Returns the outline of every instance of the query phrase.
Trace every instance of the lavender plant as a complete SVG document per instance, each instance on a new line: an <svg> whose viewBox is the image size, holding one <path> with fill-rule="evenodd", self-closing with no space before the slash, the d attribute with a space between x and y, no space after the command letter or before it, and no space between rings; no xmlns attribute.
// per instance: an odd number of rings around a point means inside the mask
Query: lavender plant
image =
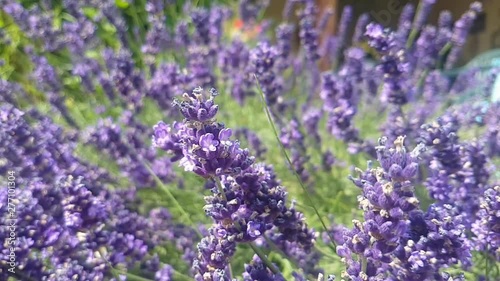
<svg viewBox="0 0 500 281"><path fill-rule="evenodd" d="M0 177L6 182L11 173L16 179L0 190L1 226L13 224L7 215L15 202L16 229L14 240L10 228L0 228L0 280L195 280L199 281L228 280L351 280L499 280L499 208L500 104L489 99L498 78L498 69L470 69L455 76L469 32L483 8L480 2L472 2L464 14L455 20L449 11L440 11L436 24L431 21L435 0L404 5L396 28L386 28L365 14L356 19L354 7L343 5L338 11L322 10L311 0L287 0L281 22L263 18L274 1L259 0L217 4L213 1L0 1ZM326 34L325 28L338 12L335 34ZM16 259L14 268L10 263L13 252ZM366 169L355 168L369 162Z"/></svg>

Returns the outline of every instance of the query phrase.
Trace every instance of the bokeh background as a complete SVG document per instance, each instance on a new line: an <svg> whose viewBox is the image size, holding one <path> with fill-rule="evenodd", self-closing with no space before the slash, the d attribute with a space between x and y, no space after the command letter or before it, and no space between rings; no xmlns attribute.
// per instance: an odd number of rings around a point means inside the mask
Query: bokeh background
<svg viewBox="0 0 500 281"><path fill-rule="evenodd" d="M397 26L400 13L406 3L411 3L418 6L418 0L317 0L321 12L325 12L329 9L336 11L330 19L327 27L323 33L323 37L335 33L336 27L343 7L349 5L353 7L355 18L364 13L369 13L372 19L388 27L393 27ZM500 1L494 0L482 0L484 11L478 18L469 36L469 39L464 49L459 65L463 65L482 53L490 50L500 48ZM429 18L429 23L437 23L439 12L443 10L449 10L453 15L454 19L458 19L471 3L467 0L458 0L454 1L446 0L441 0L436 3ZM266 17L278 22L282 21L282 13L286 0L271 0L271 4L266 11Z"/></svg>

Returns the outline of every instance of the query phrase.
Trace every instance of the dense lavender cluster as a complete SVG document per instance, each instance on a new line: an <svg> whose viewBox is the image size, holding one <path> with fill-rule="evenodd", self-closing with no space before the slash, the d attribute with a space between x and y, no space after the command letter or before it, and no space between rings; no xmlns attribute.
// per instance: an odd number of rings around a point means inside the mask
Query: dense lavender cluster
<svg viewBox="0 0 500 281"><path fill-rule="evenodd" d="M432 24L436 0L421 0L418 6L410 3L402 7L397 27L393 30L373 21L369 13L357 15L355 7L340 4L338 11L321 7L314 0L286 0L282 23L264 19L274 0L241 0L231 7L210 1L31 1L0 0L0 176L8 185L0 190L0 224L8 226L15 215L15 228L0 228L0 280L107 280L286 281L381 280L500 280L500 209L500 103L490 98L499 80L500 68L459 68L469 33L483 10L481 2L472 2L464 14L454 20L452 13L443 10ZM367 169L353 168L368 160ZM15 266L10 264L14 252Z"/></svg>
<svg viewBox="0 0 500 281"><path fill-rule="evenodd" d="M295 251L310 252L315 239L314 232L308 229L302 220L303 215L292 208L288 208L286 202L287 193L277 180L272 168L261 164L254 164L254 157L249 155L248 149L241 149L238 141L231 139L232 130L214 120L219 108L213 101L218 91L211 89L208 93L201 88L195 88L191 94L184 94L184 100L175 102L184 118L182 125L178 126L176 131L170 130L166 133L163 122L155 126L154 144L170 142L179 145L182 151L183 157L179 162L187 171L191 171L205 178L215 182L211 190L212 195L205 197L206 204L204 208L207 215L213 219L213 224L209 231L209 236L204 238L198 246L198 254L194 266L196 280L227 280L229 262L238 243L250 243L264 236L267 231L274 230L273 234L276 244L281 247L287 247L286 242L295 243ZM272 273L261 265L263 271L264 277ZM273 274L279 274L272 268ZM252 275L257 273L247 272Z"/></svg>
<svg viewBox="0 0 500 281"><path fill-rule="evenodd" d="M137 199L134 188L112 191L105 186L117 182L107 172L82 160L75 155L75 136L69 135L47 117L35 111L23 112L11 105L5 104L1 106L2 129L1 134L3 171L13 171L19 178L18 184L23 187L17 191L15 204L18 223L16 229L18 243L15 247L18 265L21 275L14 275L20 278L46 278L43 280L64 280L75 275L87 280L102 280L113 275L110 266L132 266L152 258L147 251L159 243L164 243L177 233L166 209L155 211L167 213L167 217L158 222L153 221L154 217L146 218L126 206ZM8 252L3 250L1 276L7 280L10 273L7 269ZM1 193L2 201L0 208L6 214L8 206L7 201L8 189L4 188ZM1 232L2 243L7 246L8 232ZM2 225L9 224L7 216L2 216ZM45 265L48 257L52 266ZM153 268L153 272L160 270Z"/></svg>

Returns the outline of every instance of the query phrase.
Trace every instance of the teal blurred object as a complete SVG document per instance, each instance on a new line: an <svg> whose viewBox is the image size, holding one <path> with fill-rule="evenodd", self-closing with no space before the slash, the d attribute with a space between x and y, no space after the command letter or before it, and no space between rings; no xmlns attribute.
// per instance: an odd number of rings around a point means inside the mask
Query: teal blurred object
<svg viewBox="0 0 500 281"><path fill-rule="evenodd" d="M447 77L456 78L462 73L470 71L477 70L478 79L485 81L490 75L492 70L496 68L500 69L500 49L493 49L477 56L464 66L462 67L443 72ZM490 102L496 102L500 101L500 75L497 75L490 93L489 96L484 96L480 97L475 94L478 92L473 89L466 93L460 98L456 100L456 103L470 102L471 100L489 103Z"/></svg>
<svg viewBox="0 0 500 281"><path fill-rule="evenodd" d="M492 88L492 91L491 100L493 103L500 102L500 76L499 74L496 78L494 85Z"/></svg>

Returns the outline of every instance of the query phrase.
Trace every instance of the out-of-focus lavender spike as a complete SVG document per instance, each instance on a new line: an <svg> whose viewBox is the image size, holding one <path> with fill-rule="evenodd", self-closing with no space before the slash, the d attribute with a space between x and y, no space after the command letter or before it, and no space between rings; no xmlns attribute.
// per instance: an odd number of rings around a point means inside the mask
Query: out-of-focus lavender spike
<svg viewBox="0 0 500 281"><path fill-rule="evenodd" d="M235 137L238 139L244 139L247 141L249 148L250 146L251 151L255 156L255 157L259 159L263 159L264 156L267 151L267 149L264 145L261 140L256 133L247 128L243 128L235 130Z"/></svg>
<svg viewBox="0 0 500 281"><path fill-rule="evenodd" d="M226 9L219 6L211 7L209 21L204 24L209 24L210 43L210 47L212 52L216 52L220 49L221 39L223 32L223 22L226 18Z"/></svg>
<svg viewBox="0 0 500 281"><path fill-rule="evenodd" d="M299 13L300 22L299 23L299 31L300 43L305 53L305 57L310 61L315 61L319 59L318 48L318 44L319 36L318 31L316 28L316 17L318 13L316 4L312 1L307 1L304 7Z"/></svg>
<svg viewBox="0 0 500 281"><path fill-rule="evenodd" d="M155 173L162 181L167 182L173 180L170 161L164 157L157 157L155 150L147 147L140 136L147 134L144 127L131 117L131 112L125 112L121 123L126 127L122 129L109 118L100 121L95 127L87 129L85 139L86 143L92 144L100 150L108 154L118 165L126 176L138 187L152 187L156 186L154 178L145 165L145 161L151 163L151 167Z"/></svg>
<svg viewBox="0 0 500 281"><path fill-rule="evenodd" d="M290 66L290 57L292 49L292 42L294 29L295 29L293 25L285 23L281 23L276 29L276 42L278 53L279 53L278 68L281 72Z"/></svg>
<svg viewBox="0 0 500 281"><path fill-rule="evenodd" d="M273 25L273 21L271 20L263 20L260 25L260 30L258 36L258 40L261 41L270 41L269 34L268 34L270 29Z"/></svg>
<svg viewBox="0 0 500 281"><path fill-rule="evenodd" d="M165 50L169 45L171 41L171 37L168 30L165 25L165 16L149 16L149 22L150 26L148 32L147 30L145 41L140 50L145 54L148 61L146 62L150 65L154 65L154 56Z"/></svg>
<svg viewBox="0 0 500 281"><path fill-rule="evenodd" d="M215 80L211 65L213 63L210 59L210 49L204 46L193 45L188 48L187 67L190 77L191 82L190 87L194 87L205 86L210 87L214 86Z"/></svg>
<svg viewBox="0 0 500 281"><path fill-rule="evenodd" d="M10 82L2 79L0 79L0 102L4 102L9 103L13 105L16 105L18 101L15 99L22 98L28 100L27 95L19 84Z"/></svg>
<svg viewBox="0 0 500 281"><path fill-rule="evenodd" d="M45 57L35 56L37 55L32 55L32 59L35 65L35 68L32 74L38 86L45 94L48 100L61 114L66 122L71 126L78 129L78 125L71 116L65 103L65 98L62 93L62 85L56 72L56 69L51 65L49 63Z"/></svg>
<svg viewBox="0 0 500 281"><path fill-rule="evenodd" d="M93 75L98 75L96 76L102 75L102 70L97 60L87 58L83 58L80 60L75 62L75 64L72 70L72 74L78 76L81 80L84 87L89 93L94 93L95 91L94 79Z"/></svg>
<svg viewBox="0 0 500 281"><path fill-rule="evenodd" d="M400 15L399 20L397 32L398 36L403 40L407 39L410 33L413 19L415 14L415 8L413 4L409 3L404 6L404 7Z"/></svg>
<svg viewBox="0 0 500 281"><path fill-rule="evenodd" d="M227 80L227 81L231 88L231 94L237 102L243 105L247 97L254 95L253 86L253 77L249 70L252 67L250 63L250 51L246 45L239 39L234 39L229 46L225 46L218 54L218 64L222 73L222 79Z"/></svg>
<svg viewBox="0 0 500 281"><path fill-rule="evenodd" d="M262 42L264 43L259 43L255 49L251 51L250 58L252 65L252 72L255 73L266 98L267 104L272 108L277 104L281 89L282 88L278 80L276 79L276 75L274 69L277 57L278 56L278 52L274 46L270 46L268 43Z"/></svg>
<svg viewBox="0 0 500 281"><path fill-rule="evenodd" d="M315 108L310 108L303 116L303 122L304 126L307 131L312 137L318 147L321 147L321 138L319 132L319 123L322 117L323 117L323 113L321 109Z"/></svg>
<svg viewBox="0 0 500 281"><path fill-rule="evenodd" d="M487 147L488 154L491 157L500 157L500 104L498 103L492 104L485 119L485 123L487 124L487 131L484 136Z"/></svg>
<svg viewBox="0 0 500 281"><path fill-rule="evenodd" d="M196 8L191 13L191 19L193 23L195 30L194 34L193 39L197 44L208 46L210 42L210 26L207 24L210 19L210 11L206 9L202 8Z"/></svg>
<svg viewBox="0 0 500 281"><path fill-rule="evenodd" d="M147 91L146 95L154 99L167 116L172 114L171 105L174 98L179 93L183 93L189 82L187 75L183 74L177 64L162 64L147 83Z"/></svg>
<svg viewBox="0 0 500 281"><path fill-rule="evenodd" d="M374 23L368 24L366 35L367 36L369 45L379 52L382 56L378 65L379 71L384 74L384 82L382 90L382 100L398 106L408 103L408 95L405 89L405 83L409 83L409 79L405 79L410 69L411 65L408 60L403 44L402 40L398 37L396 33L384 30L382 26Z"/></svg>
<svg viewBox="0 0 500 281"><path fill-rule="evenodd" d="M177 24L175 28L175 40L174 38L177 47L180 48L186 48L190 45L191 39L190 39L188 23L186 21L180 20Z"/></svg>
<svg viewBox="0 0 500 281"><path fill-rule="evenodd" d="M402 26L405 22L412 22L415 14L415 6L411 3L409 3L404 6L399 18L398 27Z"/></svg>
<svg viewBox="0 0 500 281"><path fill-rule="evenodd" d="M304 142L305 137L302 131L301 125L298 120L295 118L293 118L286 127L282 128L280 139L284 147L291 150L291 157L292 167L289 169L294 169L304 183L311 184L310 179L310 175L306 168L306 164L310 157L307 154L307 149L305 141Z"/></svg>
<svg viewBox="0 0 500 281"><path fill-rule="evenodd" d="M449 90L449 94L453 96L456 96L463 92L471 89L478 82L480 78L479 78L481 71L479 68L470 68L472 69L467 69L460 73L459 74L457 78L451 86L451 89Z"/></svg>
<svg viewBox="0 0 500 281"><path fill-rule="evenodd" d="M358 19L356 25L354 33L353 38L352 37L353 44L359 44L363 39L366 28L370 21L370 15L367 13L363 13Z"/></svg>
<svg viewBox="0 0 500 281"><path fill-rule="evenodd" d="M331 171L331 170L333 166L336 162L336 159L332 152L329 150L327 150L322 156L322 166L323 170L327 172ZM335 242L338 244L340 244L343 242L336 239L335 238ZM333 235L334 238L337 236Z"/></svg>
<svg viewBox="0 0 500 281"><path fill-rule="evenodd" d="M84 18L75 22L63 22L63 30L64 34L61 40L75 56L76 55L80 56L84 54L84 51L90 49L96 45L96 28L95 24L88 20Z"/></svg>
<svg viewBox="0 0 500 281"><path fill-rule="evenodd" d="M343 9L339 23L338 22L339 25L336 36L338 39L338 43L336 47L336 51L338 57L339 56L347 44L347 37L349 29L350 26L353 20L353 10L352 6L346 5Z"/></svg>
<svg viewBox="0 0 500 281"><path fill-rule="evenodd" d="M453 25L453 16L451 12L447 10L445 10L440 12L438 22L438 28L443 29L451 29Z"/></svg>
<svg viewBox="0 0 500 281"><path fill-rule="evenodd" d="M421 0L419 4L417 12L414 19L412 29L415 30L420 30L424 25L428 18L430 13L433 6L436 2L436 0Z"/></svg>
<svg viewBox="0 0 500 281"><path fill-rule="evenodd" d="M116 29L121 43L125 48L129 48L129 44L127 36L127 26L125 21L121 14L116 5L113 1L91 1L93 7L103 14L104 16Z"/></svg>
<svg viewBox="0 0 500 281"><path fill-rule="evenodd" d="M286 0L285 5L282 12L282 16L284 20L288 22L291 18L295 9L296 0Z"/></svg>
<svg viewBox="0 0 500 281"><path fill-rule="evenodd" d="M465 44L471 28L477 16L482 10L482 4L479 2L475 2L470 5L469 10L463 14L461 18L455 22L452 33L451 44L452 42L452 48L447 58L445 66L446 69L451 69L458 61L460 55Z"/></svg>
<svg viewBox="0 0 500 281"><path fill-rule="evenodd" d="M436 28L433 26L427 26L423 28L419 37L415 43L415 47L414 56L418 58L416 62L416 68L419 70L433 69L437 64L439 58L439 54L440 50L445 46L436 44L438 34Z"/></svg>
<svg viewBox="0 0 500 281"><path fill-rule="evenodd" d="M240 0L239 3L239 14L241 19L246 23L251 23L256 21L259 15L263 10L267 8L270 2L269 0L259 0L255 1L249 0Z"/></svg>
<svg viewBox="0 0 500 281"><path fill-rule="evenodd" d="M270 271L262 262L258 256L254 256L250 264L245 264L245 271L242 276L244 281L259 280L268 280L281 281L285 281L285 278L280 274L275 274Z"/></svg>
<svg viewBox="0 0 500 281"><path fill-rule="evenodd" d="M500 246L500 222L498 214L498 210L500 210L500 185L497 185L484 191L483 195L480 199L480 208L477 216L477 220L472 224L472 231L475 236L473 239L473 246L475 250L486 252L494 256L498 262L500 259L500 254L497 250Z"/></svg>
<svg viewBox="0 0 500 281"><path fill-rule="evenodd" d="M145 81L143 75L143 73L138 71L135 66L135 63L130 52L123 49L116 53L110 49L105 49L103 52L103 57L111 79L114 84L116 90L120 97L125 103L128 109L132 109L137 111L142 108L143 98L145 94Z"/></svg>
<svg viewBox="0 0 500 281"><path fill-rule="evenodd" d="M26 34L30 38L34 41L38 41L42 43L42 47L45 51L52 52L60 50L63 46L61 31L54 28L52 20L54 16L52 10L45 11L39 6L35 6L28 10L25 9L21 4L14 1L8 0L3 6L5 12L10 15Z"/></svg>
<svg viewBox="0 0 500 281"><path fill-rule="evenodd" d="M318 28L317 28L320 33L325 29L328 23L334 14L334 10L331 8L327 8L321 15L320 19L318 23Z"/></svg>

